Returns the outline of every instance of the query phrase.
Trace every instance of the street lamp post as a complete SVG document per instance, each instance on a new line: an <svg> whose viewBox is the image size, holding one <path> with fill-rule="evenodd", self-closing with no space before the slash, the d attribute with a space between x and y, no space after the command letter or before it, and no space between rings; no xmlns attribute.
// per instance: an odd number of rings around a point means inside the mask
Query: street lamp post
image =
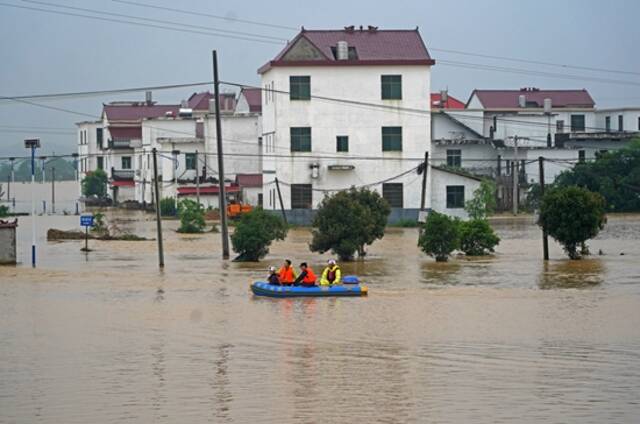
<svg viewBox="0 0 640 424"><path fill-rule="evenodd" d="M40 147L40 138L35 138L33 139L28 139L24 140L25 148L31 149L31 209L32 231L32 247L31 251L32 267L36 267L36 228L35 205L35 198L34 194L35 186L35 150Z"/></svg>

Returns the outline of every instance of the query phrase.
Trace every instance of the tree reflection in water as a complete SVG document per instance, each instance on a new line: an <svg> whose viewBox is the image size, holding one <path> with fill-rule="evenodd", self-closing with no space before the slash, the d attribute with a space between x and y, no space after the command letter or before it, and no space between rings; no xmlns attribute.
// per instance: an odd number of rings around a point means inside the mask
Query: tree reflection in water
<svg viewBox="0 0 640 424"><path fill-rule="evenodd" d="M601 260L597 258L590 258L579 260L567 260L545 262L541 271L538 284L541 289L560 289L564 288L585 289L600 285L604 281L603 276L606 272L606 268Z"/></svg>

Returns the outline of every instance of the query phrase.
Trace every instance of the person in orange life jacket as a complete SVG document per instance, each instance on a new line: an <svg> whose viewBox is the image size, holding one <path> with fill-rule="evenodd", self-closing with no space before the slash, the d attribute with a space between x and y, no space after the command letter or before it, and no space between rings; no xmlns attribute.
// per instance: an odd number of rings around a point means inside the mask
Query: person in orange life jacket
<svg viewBox="0 0 640 424"><path fill-rule="evenodd" d="M295 271L291 265L291 261L288 259L286 259L283 265L278 272L279 280L281 285L291 285L295 282L296 276Z"/></svg>
<svg viewBox="0 0 640 424"><path fill-rule="evenodd" d="M341 270L337 265L335 260L331 259L328 262L328 266L324 270L321 277L320 285L326 285L341 284Z"/></svg>
<svg viewBox="0 0 640 424"><path fill-rule="evenodd" d="M315 286L316 282L316 276L312 269L308 266L306 262L300 264L301 273L294 282L294 285L297 286L301 285L304 287L311 287Z"/></svg>
<svg viewBox="0 0 640 424"><path fill-rule="evenodd" d="M269 271L268 282L269 284L274 285L280 285L280 281L279 280L278 275L276 272L276 268L272 266L270 266L268 270Z"/></svg>

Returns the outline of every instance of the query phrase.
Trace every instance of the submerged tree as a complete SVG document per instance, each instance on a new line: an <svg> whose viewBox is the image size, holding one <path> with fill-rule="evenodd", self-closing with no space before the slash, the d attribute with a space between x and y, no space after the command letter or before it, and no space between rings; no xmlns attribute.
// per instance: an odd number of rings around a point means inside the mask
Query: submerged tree
<svg viewBox="0 0 640 424"><path fill-rule="evenodd" d="M233 248L239 255L235 260L246 261L258 261L268 254L270 244L275 240L282 240L286 237L287 231L287 226L281 217L265 211L261 208L256 208L249 212L242 215L236 225L235 230L231 237Z"/></svg>
<svg viewBox="0 0 640 424"><path fill-rule="evenodd" d="M449 255L459 246L459 224L458 220L447 215L432 211L429 214L422 228L422 232L417 243L425 253L435 258L437 262L447 262Z"/></svg>
<svg viewBox="0 0 640 424"><path fill-rule="evenodd" d="M360 258L366 255L366 246L383 237L387 219L390 213L390 206L378 193L365 188L359 189L352 188L326 197L322 201L313 222L313 237L309 250L323 253L330 250L342 260L353 260L356 252Z"/></svg>
<svg viewBox="0 0 640 424"><path fill-rule="evenodd" d="M180 219L180 226L177 231L181 233L203 233L205 226L204 209L202 205L193 200L187 199L182 199L178 205L178 215Z"/></svg>
<svg viewBox="0 0 640 424"><path fill-rule="evenodd" d="M495 246L500 242L500 238L496 234L487 220L481 219L474 219L467 221L459 222L459 249L464 252L467 256L479 256L486 255L494 251Z"/></svg>
<svg viewBox="0 0 640 424"><path fill-rule="evenodd" d="M473 198L465 203L464 209L472 220L479 219L485 219L496 210L496 188L495 183L487 179L483 179L479 187L473 192Z"/></svg>
<svg viewBox="0 0 640 424"><path fill-rule="evenodd" d="M91 196L95 196L99 198L105 198L107 195L107 188L108 178L106 173L102 169L98 169L87 174L83 179L81 183L83 195L88 197Z"/></svg>
<svg viewBox="0 0 640 424"><path fill-rule="evenodd" d="M562 244L570 259L581 259L581 253L586 250L586 241L596 236L606 223L605 206L605 200L601 195L580 187L572 186L568 187L557 187L545 192L540 205L540 214L538 224L545 227L548 234Z"/></svg>

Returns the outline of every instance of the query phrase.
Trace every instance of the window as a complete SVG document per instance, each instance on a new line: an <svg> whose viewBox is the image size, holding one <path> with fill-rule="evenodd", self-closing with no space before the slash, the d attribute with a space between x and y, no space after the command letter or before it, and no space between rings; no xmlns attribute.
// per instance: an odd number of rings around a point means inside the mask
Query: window
<svg viewBox="0 0 640 424"><path fill-rule="evenodd" d="M349 141L348 136L337 136L336 139L336 151L339 152L348 152L349 150Z"/></svg>
<svg viewBox="0 0 640 424"><path fill-rule="evenodd" d="M611 130L611 118L612 117L609 116L605 117L605 130L606 132L610 132Z"/></svg>
<svg viewBox="0 0 640 424"><path fill-rule="evenodd" d="M381 96L383 100L398 100L402 99L402 75L381 75Z"/></svg>
<svg viewBox="0 0 640 424"><path fill-rule="evenodd" d="M584 132L585 130L585 115L579 114L581 115L571 115L571 131L574 132Z"/></svg>
<svg viewBox="0 0 640 424"><path fill-rule="evenodd" d="M96 128L96 143L98 148L102 148L103 138L103 128Z"/></svg>
<svg viewBox="0 0 640 424"><path fill-rule="evenodd" d="M564 120L557 120L556 123L556 129L558 133L563 133L564 131Z"/></svg>
<svg viewBox="0 0 640 424"><path fill-rule="evenodd" d="M257 202L258 202L258 206L262 208L263 206L263 193L258 193L258 197Z"/></svg>
<svg viewBox="0 0 640 424"><path fill-rule="evenodd" d="M623 115L618 115L618 131L623 133L624 129Z"/></svg>
<svg viewBox="0 0 640 424"><path fill-rule="evenodd" d="M291 184L291 209L312 209L312 184Z"/></svg>
<svg viewBox="0 0 640 424"><path fill-rule="evenodd" d="M640 117L638 117L638 131L640 131Z"/></svg>
<svg viewBox="0 0 640 424"><path fill-rule="evenodd" d="M185 168L188 170L195 170L196 168L196 154L194 153L185 153Z"/></svg>
<svg viewBox="0 0 640 424"><path fill-rule="evenodd" d="M382 127L382 151L402 151L402 127Z"/></svg>
<svg viewBox="0 0 640 424"><path fill-rule="evenodd" d="M290 146L291 152L311 152L311 127L290 127Z"/></svg>
<svg viewBox="0 0 640 424"><path fill-rule="evenodd" d="M383 198L388 202L391 207L396 208L403 208L403 183L384 183L382 188L383 192Z"/></svg>
<svg viewBox="0 0 640 424"><path fill-rule="evenodd" d="M310 100L310 76L290 76L290 100Z"/></svg>
<svg viewBox="0 0 640 424"><path fill-rule="evenodd" d="M98 156L97 159L97 169L101 169L101 171L104 167L104 158L102 156Z"/></svg>
<svg viewBox="0 0 640 424"><path fill-rule="evenodd" d="M123 156L121 159L121 167L123 170L127 170L131 169L131 157L129 156Z"/></svg>
<svg viewBox="0 0 640 424"><path fill-rule="evenodd" d="M446 151L447 155L447 166L454 167L461 167L461 150L459 149L449 149Z"/></svg>
<svg viewBox="0 0 640 424"><path fill-rule="evenodd" d="M585 162L586 155L585 150L579 150L578 153L578 158L579 162Z"/></svg>
<svg viewBox="0 0 640 424"><path fill-rule="evenodd" d="M446 193L447 199L446 197L447 208L464 208L464 186L446 186Z"/></svg>

